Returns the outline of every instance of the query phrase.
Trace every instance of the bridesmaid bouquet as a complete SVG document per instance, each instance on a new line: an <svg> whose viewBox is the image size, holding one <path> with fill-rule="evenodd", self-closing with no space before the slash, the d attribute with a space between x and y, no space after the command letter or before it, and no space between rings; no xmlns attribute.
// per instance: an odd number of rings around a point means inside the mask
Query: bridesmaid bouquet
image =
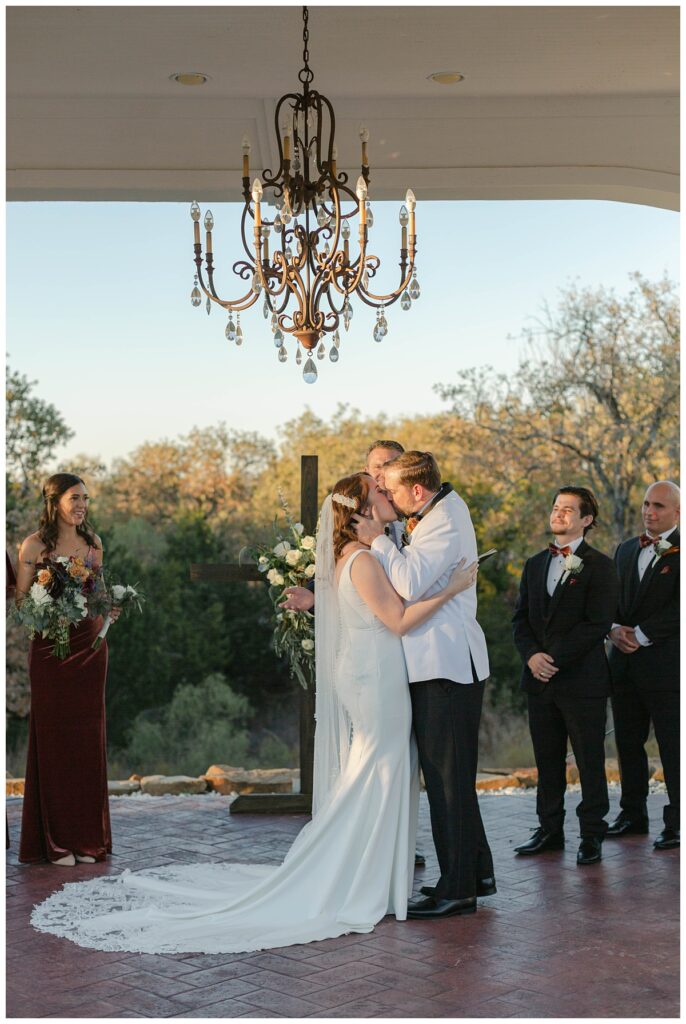
<svg viewBox="0 0 686 1024"><path fill-rule="evenodd" d="M121 608L125 611L129 611L135 608L138 612L142 612L142 607L145 597L132 586L128 585L114 584L109 588L110 608L115 607ZM103 625L91 646L95 651L99 648L109 629L112 621L109 611L105 615Z"/></svg>
<svg viewBox="0 0 686 1024"><path fill-rule="evenodd" d="M281 503L286 523L286 530L279 527L278 516L274 523L274 543L270 546L259 546L249 551L260 572L265 573L269 584L269 594L273 604L275 624L273 642L276 655L287 657L291 676L297 679L304 690L312 687L314 676L314 617L310 612L283 611L280 606L285 588L293 586L305 586L314 579L316 538L305 533L303 525L293 520L288 505L281 495Z"/></svg>
<svg viewBox="0 0 686 1024"><path fill-rule="evenodd" d="M53 654L62 661L70 654L70 626L79 624L84 618L99 614L102 606L107 600L105 585L99 568L94 567L85 560L77 557L56 556L38 564L36 580L14 613L16 620L26 627L30 640L38 633L45 639L54 641Z"/></svg>

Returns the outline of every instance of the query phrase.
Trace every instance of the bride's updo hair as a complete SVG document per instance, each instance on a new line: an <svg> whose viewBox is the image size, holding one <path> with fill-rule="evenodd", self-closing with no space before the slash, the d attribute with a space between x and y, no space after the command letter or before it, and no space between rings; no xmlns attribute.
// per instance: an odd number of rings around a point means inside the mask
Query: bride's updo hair
<svg viewBox="0 0 686 1024"><path fill-rule="evenodd" d="M357 513L361 513L366 505L372 478L362 472L340 479L334 486L332 494L333 524L333 541L334 555L336 559L340 558L343 548L350 542L354 542L358 540L355 528L355 522L352 517ZM345 502L336 499L345 498Z"/></svg>

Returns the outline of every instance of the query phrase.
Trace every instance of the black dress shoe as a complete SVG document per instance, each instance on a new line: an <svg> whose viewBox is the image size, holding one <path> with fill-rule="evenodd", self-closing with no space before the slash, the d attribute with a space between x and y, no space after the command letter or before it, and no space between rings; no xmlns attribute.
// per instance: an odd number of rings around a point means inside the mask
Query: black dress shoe
<svg viewBox="0 0 686 1024"><path fill-rule="evenodd" d="M482 897L494 895L497 891L495 880L492 876L483 879L477 880L476 887L476 897ZM436 890L436 886L422 886L419 891L426 896L435 896Z"/></svg>
<svg viewBox="0 0 686 1024"><path fill-rule="evenodd" d="M680 846L680 831L669 828L665 828L654 842L655 849L664 850L676 848Z"/></svg>
<svg viewBox="0 0 686 1024"><path fill-rule="evenodd" d="M606 833L606 838L615 838L630 834L647 834L649 830L649 825L647 817L639 819L633 819L622 811L615 820L610 824Z"/></svg>
<svg viewBox="0 0 686 1024"><path fill-rule="evenodd" d="M416 850L415 855L415 867L424 867L426 863L425 856Z"/></svg>
<svg viewBox="0 0 686 1024"><path fill-rule="evenodd" d="M430 919L475 913L477 908L476 897L460 899L443 899L439 897L421 896L408 901L407 917L411 919Z"/></svg>
<svg viewBox="0 0 686 1024"><path fill-rule="evenodd" d="M540 827L535 830L533 835L529 841L515 848L515 852L520 855L533 855L552 850L559 850L564 848L564 836L562 832L554 833L550 833Z"/></svg>
<svg viewBox="0 0 686 1024"><path fill-rule="evenodd" d="M592 836L582 837L577 856L577 864L582 865L589 865L600 861L602 857L602 842L598 837Z"/></svg>

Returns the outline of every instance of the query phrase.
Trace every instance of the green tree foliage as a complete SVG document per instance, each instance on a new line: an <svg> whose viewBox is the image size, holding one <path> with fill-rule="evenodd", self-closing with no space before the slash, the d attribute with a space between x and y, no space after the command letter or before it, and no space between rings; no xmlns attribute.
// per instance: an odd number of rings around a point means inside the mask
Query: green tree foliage
<svg viewBox="0 0 686 1024"><path fill-rule="evenodd" d="M6 469L11 483L10 494L14 501L36 489L41 473L58 448L73 436L73 432L66 424L56 407L35 396L33 390L35 383L8 366L6 372Z"/></svg>
<svg viewBox="0 0 686 1024"><path fill-rule="evenodd" d="M141 774L153 773L198 775L204 773L210 765L218 762L242 767L248 758L249 740L248 724L251 708L248 699L234 692L220 672L207 677L197 684L182 684L177 687L170 702L158 711L145 711L138 714L134 720L126 755L131 769Z"/></svg>
<svg viewBox="0 0 686 1024"><path fill-rule="evenodd" d="M615 545L632 529L642 488L664 475L674 478L678 473L679 305L675 285L666 279L654 285L635 274L630 292L621 302L609 289L567 289L555 310L547 308L537 326L525 332L526 352L516 373L508 375L481 368L462 373L459 382L437 388L471 439L471 451L494 481L500 478L501 488L529 491L531 484L553 488L559 483L576 481L591 486L600 497L601 511L608 526L606 537Z"/></svg>

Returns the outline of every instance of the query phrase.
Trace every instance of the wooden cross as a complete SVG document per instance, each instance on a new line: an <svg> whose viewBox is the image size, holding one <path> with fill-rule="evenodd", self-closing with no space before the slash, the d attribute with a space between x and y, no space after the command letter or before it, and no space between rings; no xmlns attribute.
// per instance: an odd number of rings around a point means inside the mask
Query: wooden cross
<svg viewBox="0 0 686 1024"><path fill-rule="evenodd" d="M299 747L300 753L300 794L257 794L241 795L233 801L230 808L232 813L311 813L314 745L314 726L315 696L314 691L306 691L299 687L300 697ZM318 456L302 455L301 460L301 506L300 519L307 534L315 535L318 512ZM192 581L215 582L257 581L264 582L266 577L253 565L223 563L191 564L190 575Z"/></svg>

